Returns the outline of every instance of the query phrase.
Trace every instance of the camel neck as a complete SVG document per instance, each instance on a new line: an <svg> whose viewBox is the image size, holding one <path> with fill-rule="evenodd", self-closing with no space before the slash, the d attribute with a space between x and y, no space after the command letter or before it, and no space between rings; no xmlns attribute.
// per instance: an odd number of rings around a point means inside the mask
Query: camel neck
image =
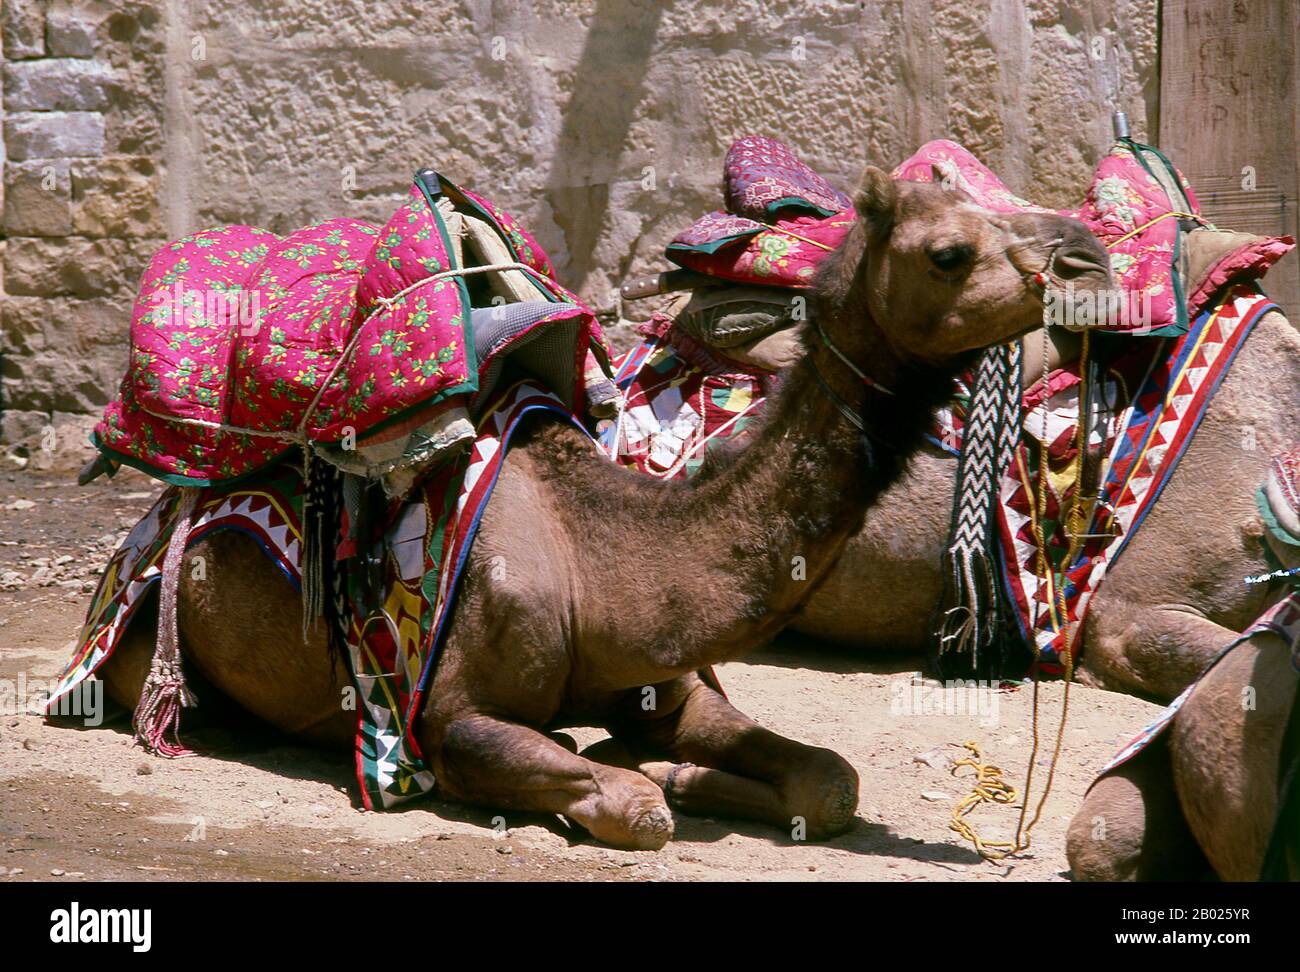
<svg viewBox="0 0 1300 972"><path fill-rule="evenodd" d="M711 573L728 593L732 611L719 604L717 643L709 648L724 659L742 654L776 634L836 563L849 537L861 528L865 512L902 473L908 459L921 445L935 408L950 395L952 370L901 366L881 345L857 364L878 386L871 387L819 342L813 344L804 361L785 372L764 424L743 451L715 469L705 468L685 498L683 543L712 546ZM841 403L862 419L863 429L843 413Z"/></svg>
<svg viewBox="0 0 1300 972"><path fill-rule="evenodd" d="M827 384L866 421L870 444L819 386L811 367L797 363L781 376L762 423L744 448L720 459L711 458L693 481L664 483L620 469L598 470L600 461L585 453L581 469L574 449L545 447L547 479L567 507L584 511L572 543L607 562L636 598L615 617L589 604L602 600L595 591L577 591L573 607L580 631L627 646L630 660L645 658L645 672L685 672L740 656L773 637L833 567L849 537L861 527L866 508L901 474L908 456L920 446L934 408L949 396L954 369L903 368L884 352L866 355L859 367L895 393L889 396L868 387L818 341L807 353ZM873 344L858 340L858 354Z"/></svg>

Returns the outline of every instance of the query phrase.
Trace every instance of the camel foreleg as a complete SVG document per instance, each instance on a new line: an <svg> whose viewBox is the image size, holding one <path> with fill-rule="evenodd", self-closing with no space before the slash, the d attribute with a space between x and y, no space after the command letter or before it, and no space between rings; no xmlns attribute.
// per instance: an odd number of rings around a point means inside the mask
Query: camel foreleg
<svg viewBox="0 0 1300 972"><path fill-rule="evenodd" d="M1093 607L1079 676L1082 683L1117 691L1143 693L1167 703L1184 690L1225 647L1240 637L1240 633L1216 623L1189 609L1177 606L1106 604Z"/></svg>
<svg viewBox="0 0 1300 972"><path fill-rule="evenodd" d="M833 751L796 742L765 729L734 708L725 698L694 675L660 686L661 714L622 721L614 730L615 738L639 756L639 769L663 787L671 805L689 814L755 819L789 831L797 839L825 839L845 831L854 821L858 800L858 776L850 764Z"/></svg>
<svg viewBox="0 0 1300 972"><path fill-rule="evenodd" d="M526 811L563 814L589 831L599 841L625 849L651 850L660 848L672 837L672 816L658 787L639 772L590 761L530 727L483 715L455 719L440 733L433 762L441 793L459 802Z"/></svg>

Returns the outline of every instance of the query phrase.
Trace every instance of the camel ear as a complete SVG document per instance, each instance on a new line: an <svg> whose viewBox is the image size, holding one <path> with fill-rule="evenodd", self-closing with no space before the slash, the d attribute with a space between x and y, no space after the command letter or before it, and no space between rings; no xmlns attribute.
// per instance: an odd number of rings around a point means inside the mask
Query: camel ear
<svg viewBox="0 0 1300 972"><path fill-rule="evenodd" d="M898 195L894 182L887 173L874 166L867 166L861 184L855 197L855 207L860 217L872 232L878 236L886 235L893 225Z"/></svg>

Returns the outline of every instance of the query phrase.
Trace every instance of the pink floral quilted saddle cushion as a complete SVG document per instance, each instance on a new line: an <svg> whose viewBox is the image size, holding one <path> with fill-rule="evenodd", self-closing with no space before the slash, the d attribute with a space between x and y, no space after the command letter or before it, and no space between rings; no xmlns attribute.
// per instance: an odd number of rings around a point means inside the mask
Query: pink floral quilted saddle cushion
<svg viewBox="0 0 1300 972"><path fill-rule="evenodd" d="M817 265L841 243L856 218L851 200L793 154L782 142L759 136L747 136L734 142L724 158L724 195L726 210L709 213L672 240L665 254L677 264L734 282L800 288L810 287Z"/></svg>
<svg viewBox="0 0 1300 972"><path fill-rule="evenodd" d="M412 458L411 444L418 439L427 454L472 436L471 411L501 374L507 357L525 344L532 348L527 359L566 402L577 403L588 383L608 375L608 355L592 311L556 281L545 251L513 218L483 198L426 169L418 173L405 201L383 227L349 219L329 219L281 237L253 226L229 226L200 232L163 247L144 273L133 312L128 373L95 432L95 442L112 463L127 462L171 482L200 486L249 474L294 446L310 443L351 471L381 474Z"/></svg>
<svg viewBox="0 0 1300 972"><path fill-rule="evenodd" d="M1061 213L1084 222L1110 251L1113 272L1128 299L1118 302L1115 315L1101 326L1112 331L1162 335L1184 333L1189 320L1221 285L1243 276L1258 277L1296 244L1292 237L1252 238L1224 255L1200 287L1189 293L1183 242L1190 229L1209 226L1186 179L1159 151L1125 138L1116 142L1097 166L1081 206ZM788 147L770 138L750 137L737 140L724 160L724 198L728 209L704 216L670 243L665 254L678 265L732 282L810 288L817 265L841 242L857 217L849 200L794 156ZM929 141L893 171L895 179L939 183L967 192L979 204L996 212L1049 211L1015 194L970 152L952 140Z"/></svg>

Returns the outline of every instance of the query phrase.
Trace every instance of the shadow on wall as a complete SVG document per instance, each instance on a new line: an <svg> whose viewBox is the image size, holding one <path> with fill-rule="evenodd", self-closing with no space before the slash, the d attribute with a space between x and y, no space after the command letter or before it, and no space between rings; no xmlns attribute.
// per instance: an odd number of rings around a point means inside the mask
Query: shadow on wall
<svg viewBox="0 0 1300 972"><path fill-rule="evenodd" d="M642 90L661 17L672 1L599 0L573 78L573 92L563 111L562 122L544 195L565 238L569 262L559 270L567 286L580 292L593 266L593 257L609 205L610 181L616 177L622 151Z"/></svg>

